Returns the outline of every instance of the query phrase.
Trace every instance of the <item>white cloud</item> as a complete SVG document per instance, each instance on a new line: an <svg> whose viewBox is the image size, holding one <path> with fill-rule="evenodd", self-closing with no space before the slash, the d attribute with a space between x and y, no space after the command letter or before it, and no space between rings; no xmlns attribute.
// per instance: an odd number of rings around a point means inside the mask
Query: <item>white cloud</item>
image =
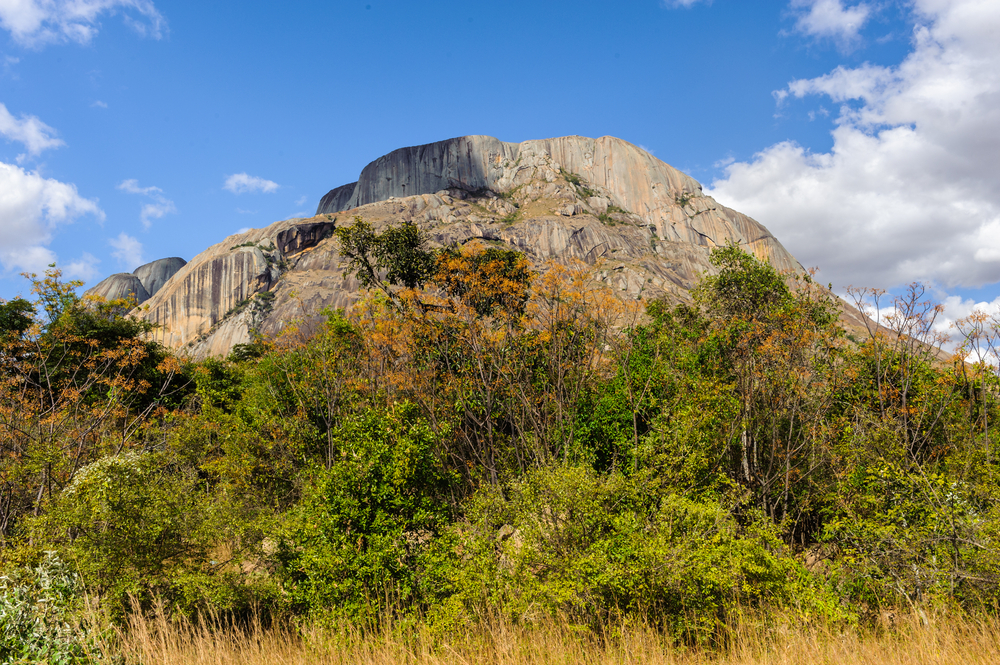
<svg viewBox="0 0 1000 665"><path fill-rule="evenodd" d="M139 184L137 179L128 179L121 182L117 187L119 189L131 193L145 195L151 195L157 193L162 193L163 190L157 187L153 186L143 188Z"/></svg>
<svg viewBox="0 0 1000 665"><path fill-rule="evenodd" d="M99 19L102 14L121 14L126 23L141 35L159 39L166 30L166 21L150 0L0 0L0 27L9 31L16 42L26 46L40 46L48 43L65 42L88 43L100 29Z"/></svg>
<svg viewBox="0 0 1000 665"><path fill-rule="evenodd" d="M163 189L153 186L141 187L136 179L127 179L120 183L117 188L127 192L151 197L155 202L143 204L141 208L140 219L145 229L151 228L153 219L159 219L168 214L177 212L174 202L162 196Z"/></svg>
<svg viewBox="0 0 1000 665"><path fill-rule="evenodd" d="M11 141L15 141L23 144L31 155L37 155L46 149L62 146L65 142L55 137L56 131L44 123L35 116L22 115L16 119L8 110L4 104L0 103L0 135ZM5 0L0 0L1 4Z"/></svg>
<svg viewBox="0 0 1000 665"><path fill-rule="evenodd" d="M304 205L307 201L308 199L307 195L303 195L303 196L296 200L295 205L296 206L300 207Z"/></svg>
<svg viewBox="0 0 1000 665"><path fill-rule="evenodd" d="M794 81L776 95L779 103L813 95L829 98L841 105L830 152L814 153L791 141L767 147L750 161L730 164L725 177L713 183L713 193L720 201L760 219L804 265L821 267L821 279L842 287L850 284L886 288L916 280L932 281L945 286L980 286L1000 279L1000 119L1000 3L977 0L913 0L919 21L910 54L897 67L840 67L820 78Z"/></svg>
<svg viewBox="0 0 1000 665"><path fill-rule="evenodd" d="M701 3L711 5L713 0L663 0L663 4L668 8L689 8L696 4Z"/></svg>
<svg viewBox="0 0 1000 665"><path fill-rule="evenodd" d="M239 173L227 176L223 188L236 194L257 192L272 193L279 189L280 185L272 181L255 176L251 176L246 173Z"/></svg>
<svg viewBox="0 0 1000 665"><path fill-rule="evenodd" d="M965 298L955 295L945 297L941 305L944 305L944 315L939 319L938 326L942 331L951 330L956 321L967 317L974 313L981 313L990 316L1000 315L1000 296L991 301L976 301L970 298Z"/></svg>
<svg viewBox="0 0 1000 665"><path fill-rule="evenodd" d="M727 167L732 164L736 161L734 157L730 154L725 157L714 162L713 165L714 168L721 169Z"/></svg>
<svg viewBox="0 0 1000 665"><path fill-rule="evenodd" d="M790 6L797 17L795 30L803 34L819 38L830 38L845 47L859 40L860 31L871 15L872 9L866 2L851 6L845 6L841 0L792 0Z"/></svg>
<svg viewBox="0 0 1000 665"><path fill-rule="evenodd" d="M98 206L97 201L81 197L74 185L44 178L36 172L28 172L18 166L0 162L0 261L6 270L20 270L41 274L48 264L56 261L56 255L48 248L57 225L71 223L78 217L90 214L103 221L105 214Z"/></svg>
<svg viewBox="0 0 1000 665"><path fill-rule="evenodd" d="M99 273L97 266L101 260L86 251L79 257L62 266L64 277L71 279L80 279L86 282L92 281Z"/></svg>
<svg viewBox="0 0 1000 665"><path fill-rule="evenodd" d="M156 203L150 203L142 205L140 217L144 228L149 229L152 224L152 219L159 219L168 214L177 212L175 205L171 200L162 199Z"/></svg>
<svg viewBox="0 0 1000 665"><path fill-rule="evenodd" d="M143 258L143 247L141 242L135 238L128 235L122 231L116 238L112 238L107 242L116 250L111 253L118 261L121 267L131 271L144 263Z"/></svg>
<svg viewBox="0 0 1000 665"><path fill-rule="evenodd" d="M108 108L108 104L100 100L94 100L96 101L92 102L90 106L93 108L99 108L106 109Z"/></svg>

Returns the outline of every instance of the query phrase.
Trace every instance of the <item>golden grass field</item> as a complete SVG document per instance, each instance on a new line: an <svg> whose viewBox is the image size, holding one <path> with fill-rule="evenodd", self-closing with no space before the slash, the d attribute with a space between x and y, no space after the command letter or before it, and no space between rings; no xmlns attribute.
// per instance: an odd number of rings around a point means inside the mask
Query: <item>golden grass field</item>
<svg viewBox="0 0 1000 665"><path fill-rule="evenodd" d="M464 635L458 642L447 643L414 629L371 634L358 631L331 632L316 630L297 633L259 628L211 630L160 618L134 620L129 630L119 633L115 648L127 663L150 665L299 665L473 664L477 665L608 664L656 664L783 665L826 664L833 665L1000 664L1000 619L961 619L912 615L877 630L800 626L765 630L748 621L732 631L731 645L723 652L672 647L656 630L638 627L607 629L602 637L557 623L526 628L499 622Z"/></svg>

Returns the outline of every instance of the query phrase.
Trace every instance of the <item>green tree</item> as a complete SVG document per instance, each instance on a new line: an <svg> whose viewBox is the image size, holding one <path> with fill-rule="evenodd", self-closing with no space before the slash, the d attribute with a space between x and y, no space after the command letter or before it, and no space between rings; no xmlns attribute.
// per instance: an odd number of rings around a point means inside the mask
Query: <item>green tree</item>
<svg viewBox="0 0 1000 665"><path fill-rule="evenodd" d="M289 516L279 556L282 578L295 606L303 611L332 612L354 618L376 620L386 611L410 608L418 601L415 558L450 518L450 476L440 465L434 453L438 438L414 405L402 403L383 411L372 409L345 420L337 429L337 455L330 469L317 471L304 500Z"/></svg>

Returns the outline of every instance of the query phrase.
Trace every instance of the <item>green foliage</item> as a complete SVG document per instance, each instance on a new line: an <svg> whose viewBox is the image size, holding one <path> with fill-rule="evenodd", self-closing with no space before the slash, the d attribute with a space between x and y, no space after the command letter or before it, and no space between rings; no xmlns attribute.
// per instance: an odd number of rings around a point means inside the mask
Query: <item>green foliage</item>
<svg viewBox="0 0 1000 665"><path fill-rule="evenodd" d="M340 252L348 261L348 270L355 275L364 288L380 287L383 279L390 285L417 288L423 285L432 273L434 265L434 253L424 248L426 241L425 235L412 222L406 222L399 226L388 228L381 233L376 233L371 225L356 216L351 226L337 228L334 233L340 244Z"/></svg>
<svg viewBox="0 0 1000 665"><path fill-rule="evenodd" d="M8 301L0 301L0 340L12 337L20 337L25 334L34 323L35 309L31 302L19 297Z"/></svg>
<svg viewBox="0 0 1000 665"><path fill-rule="evenodd" d="M177 379L178 364L161 346L147 339L152 325L127 316L135 302L127 301L79 300L75 294L76 283L61 282L59 272L53 269L41 280L33 279L36 302L29 306L22 301L7 309L21 333L0 336L0 454L5 462L0 467L0 543L14 539L24 515L41 513L42 506L68 485L76 471L111 451L129 447L145 421L182 402L184 387Z"/></svg>
<svg viewBox="0 0 1000 665"><path fill-rule="evenodd" d="M628 214L628 211L614 205L609 205L604 213L598 214L598 219L603 223L612 226L617 225L617 220L612 216L616 214ZM655 231L654 236L655 238Z"/></svg>
<svg viewBox="0 0 1000 665"><path fill-rule="evenodd" d="M432 455L437 437L412 404L402 404L382 413L371 411L344 421L336 431L337 457L328 470L317 471L303 502L290 514L278 555L282 580L294 606L301 611L330 612L358 619L378 619L387 609L409 606L417 597L414 565L418 553L447 521L450 513L448 504L449 476Z"/></svg>
<svg viewBox="0 0 1000 665"><path fill-rule="evenodd" d="M0 662L12 664L48 663L52 665L82 665L115 662L103 654L100 645L105 636L83 617L85 611L83 586L77 574L54 553L49 552L35 569L20 569L0 578Z"/></svg>
<svg viewBox="0 0 1000 665"><path fill-rule="evenodd" d="M839 566L843 569L842 592L857 601L874 607L906 603L911 605L967 603L988 605L997 602L999 594L996 584L1000 567L995 545L1000 526L995 482L979 490L940 472L925 472L916 467L908 471L883 459L856 466L847 473L839 489L837 504L825 526L824 539L840 549Z"/></svg>
<svg viewBox="0 0 1000 665"><path fill-rule="evenodd" d="M569 183L574 186L575 190L582 196L586 198L597 196L596 192L585 185L583 179L577 174L566 171L560 168L560 175Z"/></svg>
<svg viewBox="0 0 1000 665"><path fill-rule="evenodd" d="M425 617L441 630L454 630L497 613L521 623L559 615L580 626L648 620L685 643L713 642L730 614L747 610L851 620L889 606L988 608L1000 601L1000 495L997 372L986 362L946 361L928 342L935 311L916 286L897 303L890 334L846 335L837 323L837 300L806 276L785 275L731 243L711 253L716 273L703 279L692 303L648 302L644 312L587 278L589 269L555 264L535 275L523 255L501 247L428 248L413 224L381 231L358 219L337 233L350 268L365 285L383 290L349 309L288 326L282 337L237 346L228 358L182 363L148 339L149 326L127 316L134 302L80 301L54 270L35 283L36 300L0 303L0 560L8 574L0 609L8 658L84 658L91 637L80 628L82 585L118 620L130 610L130 598L165 601L169 612L304 617L330 621ZM46 579L13 567L41 560L55 551ZM268 291L245 305L264 310L275 296ZM970 344L992 333L977 319Z"/></svg>
<svg viewBox="0 0 1000 665"><path fill-rule="evenodd" d="M727 611L735 606L780 605L792 599L795 566L765 521L741 528L721 503L692 501L639 477L627 478L619 474L598 475L586 467L552 467L535 470L503 492L493 488L482 491L468 507L467 515L438 546L449 548L450 563L432 583L443 595L440 620L452 622L467 620L490 607L499 607L516 622L558 614L586 624L613 615L638 614L665 625L679 637L695 638L710 633Z"/></svg>
<svg viewBox="0 0 1000 665"><path fill-rule="evenodd" d="M46 513L32 525L34 534L54 544L79 571L83 580L110 603L117 613L127 607L130 596L148 600L155 594L169 596L170 587L179 576L206 564L213 534L201 498L198 479L166 464L159 454L128 452L102 458L80 470Z"/></svg>
<svg viewBox="0 0 1000 665"><path fill-rule="evenodd" d="M734 243L730 243L725 246L713 250L710 257L710 263L720 271L717 275L705 277L698 286L698 294L708 307L722 315L740 317L745 320L787 304L791 299L791 293L782 276L768 263L760 261Z"/></svg>

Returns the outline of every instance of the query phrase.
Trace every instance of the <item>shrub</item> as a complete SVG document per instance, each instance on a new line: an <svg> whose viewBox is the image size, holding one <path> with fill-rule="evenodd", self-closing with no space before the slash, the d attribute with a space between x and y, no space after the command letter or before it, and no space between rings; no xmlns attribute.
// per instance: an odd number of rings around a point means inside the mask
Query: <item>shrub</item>
<svg viewBox="0 0 1000 665"><path fill-rule="evenodd" d="M48 552L42 562L34 569L21 569L0 578L0 663L50 663L54 665L96 663L107 662L98 646L103 635L89 622L82 620L84 593L79 577L54 553Z"/></svg>
<svg viewBox="0 0 1000 665"><path fill-rule="evenodd" d="M449 478L432 453L437 437L412 404L400 404L383 411L372 409L345 420L336 431L337 455L329 469L317 469L304 499L290 514L278 555L282 580L295 610L320 616L329 613L363 620L379 618L389 606L407 607L415 600L415 556L446 522L450 511L447 501Z"/></svg>
<svg viewBox="0 0 1000 665"><path fill-rule="evenodd" d="M721 504L709 501L697 502L650 485L639 477L628 478L616 473L601 475L583 467L554 467L535 470L503 492L493 488L482 491L470 504L466 522L455 526L425 558L430 572L426 583L441 589L436 620L449 623L466 621L490 606L499 607L510 619L533 621L547 615L565 615L573 621L596 624L613 615L640 617L665 624L677 637L695 637L713 629L728 611L740 606L784 603L790 598L797 568L793 561L782 554L782 547L772 530L756 524L742 528Z"/></svg>
<svg viewBox="0 0 1000 665"><path fill-rule="evenodd" d="M55 544L78 569L83 581L107 600L112 611L120 615L129 604L129 595L145 599L155 593L170 597L171 581L180 578L185 571L198 570L208 562L208 547L214 530L209 527L196 478L170 467L159 454L132 451L102 458L79 471L72 482L56 499L45 514L31 525L35 534Z"/></svg>

